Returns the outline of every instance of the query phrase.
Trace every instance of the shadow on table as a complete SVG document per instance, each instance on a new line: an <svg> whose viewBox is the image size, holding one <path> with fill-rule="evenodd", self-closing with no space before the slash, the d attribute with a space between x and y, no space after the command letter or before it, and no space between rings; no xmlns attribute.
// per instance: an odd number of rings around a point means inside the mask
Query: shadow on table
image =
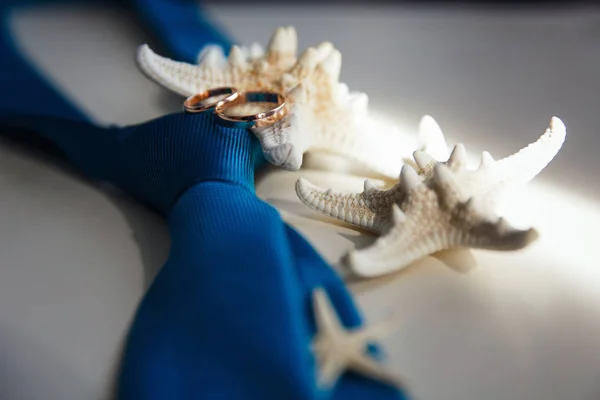
<svg viewBox="0 0 600 400"><path fill-rule="evenodd" d="M165 225L164 217L140 204L115 187L107 183L89 181L67 163L61 153L50 143L45 139L24 134L21 138L0 136L0 143L10 148L12 152L16 152L25 157L31 157L42 161L50 168L54 168L67 176L83 185L94 187L115 205L128 222L139 249L144 268L144 285L146 290L168 257L170 242L169 235Z"/></svg>

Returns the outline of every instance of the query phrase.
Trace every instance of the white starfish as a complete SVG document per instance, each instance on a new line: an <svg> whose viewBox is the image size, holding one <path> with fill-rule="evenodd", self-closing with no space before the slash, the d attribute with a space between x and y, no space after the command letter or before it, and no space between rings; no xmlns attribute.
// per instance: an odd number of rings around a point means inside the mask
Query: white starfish
<svg viewBox="0 0 600 400"><path fill-rule="evenodd" d="M302 157L305 152L327 153L342 156L376 173L391 177L397 177L402 163L393 149L397 149L401 139L397 129L371 116L368 112L368 97L364 93L350 92L346 84L339 82L341 67L341 53L328 41L307 49L297 58L297 35L294 27L280 27L275 30L265 53L257 43L249 47L232 46L227 60L221 47L212 45L204 48L198 58L200 65L195 65L174 61L157 55L145 44L138 49L138 65L147 76L166 88L183 96L189 96L217 86L233 86L241 90L275 90L287 96L294 114L302 114L299 118L283 122L278 128L255 131L261 142L263 151L268 160L287 169L299 169L302 163Z"/></svg>
<svg viewBox="0 0 600 400"><path fill-rule="evenodd" d="M513 228L503 219L483 208L475 197L469 198L463 194L454 174L444 163L436 163L432 177L424 181L410 165L404 165L399 184L386 191L370 186L369 181L365 181L365 191L359 194L340 194L318 188L302 178L297 181L296 190L301 200L310 207L322 213L383 235L367 248L349 252L344 261L356 275L366 277L378 276L401 269L428 255L442 250L460 247L469 247L496 250L514 250L523 248L536 239L538 235L534 229L521 230Z"/></svg>
<svg viewBox="0 0 600 400"><path fill-rule="evenodd" d="M317 333L312 343L312 347L317 359L318 367L318 382L321 387L328 388L333 387L340 377L347 369L396 386L400 386L400 380L385 369L383 365L377 363L367 352L367 347L370 341L378 340L389 334L394 327L388 324L367 328L356 328L352 330L345 329L338 317L324 289L318 288L313 291L313 305L317 328Z"/></svg>

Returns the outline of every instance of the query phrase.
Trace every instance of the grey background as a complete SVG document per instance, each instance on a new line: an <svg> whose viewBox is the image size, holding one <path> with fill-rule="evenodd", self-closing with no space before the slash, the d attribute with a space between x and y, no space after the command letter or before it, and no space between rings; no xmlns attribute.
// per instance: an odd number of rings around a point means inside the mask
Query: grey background
<svg viewBox="0 0 600 400"><path fill-rule="evenodd" d="M265 44L276 26L292 24L298 29L300 49L327 39L343 52L342 78L352 89L368 92L371 106L411 131L425 112L437 118L452 144L460 140L472 151L488 149L497 157L508 155L538 137L555 114L567 124L569 138L560 154L527 190L514 211L539 227L543 238L529 250L515 253L453 252L429 258L394 277L351 285L370 320L374 321L392 311L405 316L406 324L385 343L393 370L404 375L414 397L429 400L561 399L588 400L600 398L600 319L600 273L594 236L600 223L597 151L600 145L596 119L600 89L600 12L593 9L508 11L374 6L281 7L213 4L207 9L216 21L242 43L256 41ZM167 255L169 243L164 220L109 189L90 185L45 159L2 144L0 156L0 399L108 399L123 337L140 297ZM136 123L180 108L181 100L147 80L134 66L135 47L149 40L125 13L105 8L48 7L16 13L11 26L24 53L56 86L100 123ZM298 175L272 171L259 185L259 194L275 205L334 265L346 248L361 240L354 231L325 222L294 203L293 182ZM312 179L333 180L333 184L360 187L361 179L304 171Z"/></svg>

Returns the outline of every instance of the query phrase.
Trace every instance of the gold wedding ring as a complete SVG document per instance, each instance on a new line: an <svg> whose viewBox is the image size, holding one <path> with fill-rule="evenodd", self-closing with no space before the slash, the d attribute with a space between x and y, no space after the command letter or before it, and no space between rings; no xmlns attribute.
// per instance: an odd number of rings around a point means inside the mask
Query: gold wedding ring
<svg viewBox="0 0 600 400"><path fill-rule="evenodd" d="M189 97L184 101L183 106L184 110L190 113L197 113L211 110L217 107L229 104L235 101L239 98L240 94L234 87L221 87L217 88L211 89ZM212 97L218 96L221 95L229 95L213 103L203 104L204 101Z"/></svg>
<svg viewBox="0 0 600 400"><path fill-rule="evenodd" d="M219 118L217 120L220 124L231 127L242 127L246 128L257 127L263 127L274 123L285 117L287 113L286 101L284 96L276 92L260 91L249 91L247 92L240 92L238 97L232 101L227 103L220 103L216 105L215 112ZM228 107L245 103L257 102L274 103L278 105L267 111L256 114L248 115L242 115L238 116L225 114L225 111Z"/></svg>

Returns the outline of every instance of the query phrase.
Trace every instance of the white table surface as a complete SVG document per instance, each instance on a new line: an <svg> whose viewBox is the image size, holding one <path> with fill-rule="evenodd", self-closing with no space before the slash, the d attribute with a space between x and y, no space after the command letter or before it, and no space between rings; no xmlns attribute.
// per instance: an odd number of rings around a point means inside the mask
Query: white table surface
<svg viewBox="0 0 600 400"><path fill-rule="evenodd" d="M562 118L568 129L567 141L555 161L515 199L508 213L516 223L533 224L541 233L540 241L520 252L455 251L428 258L393 276L350 284L369 320L374 322L392 312L405 316L405 325L384 343L392 370L405 376L414 398L426 400L591 400L600 398L600 276L596 237L600 221L600 187L597 176L600 136L596 120L600 107L600 12L592 9L513 11L395 8L380 6L308 7L210 6L209 12L233 37L265 44L276 25L296 25L301 49L324 40L332 41L343 53L342 79L353 89L368 92L371 107L393 119L407 132L413 132L422 113L435 116L452 144L463 141L475 157L482 148L501 158L536 139L545 130L552 114ZM169 240L164 220L111 190L91 185L45 159L0 145L0 399L108 399L123 338L141 296L167 256ZM135 47L149 40L128 16L111 9L68 6L21 11L12 19L12 28L24 53L65 93L100 123L136 123L180 108L181 100L145 78L134 66ZM307 210L295 198L293 183L301 174L324 186L361 190L362 178L305 170L295 173L274 170L258 181L258 192L314 243L316 247L334 266L347 248L372 239Z"/></svg>

